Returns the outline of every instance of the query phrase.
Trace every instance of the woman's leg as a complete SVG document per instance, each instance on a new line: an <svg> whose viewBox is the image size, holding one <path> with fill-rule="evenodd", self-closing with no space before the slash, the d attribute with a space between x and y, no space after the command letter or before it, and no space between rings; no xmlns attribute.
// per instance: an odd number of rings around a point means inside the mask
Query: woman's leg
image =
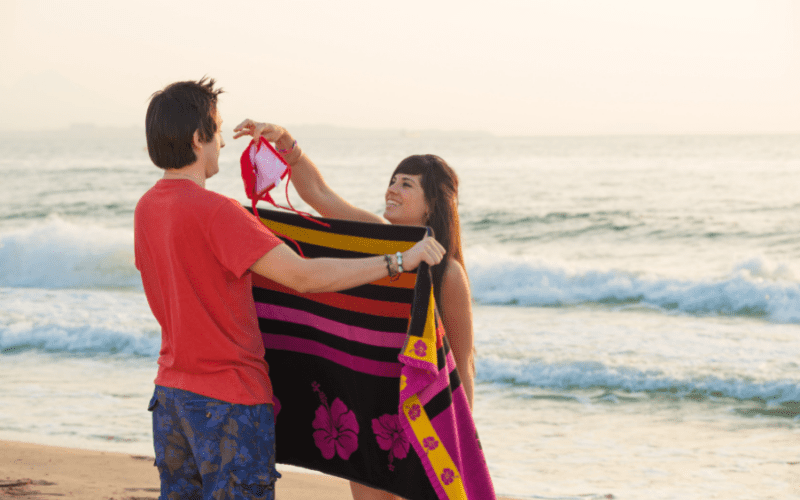
<svg viewBox="0 0 800 500"><path fill-rule="evenodd" d="M351 481L350 484L352 494L354 500L402 500L402 498L385 491L376 489Z"/></svg>

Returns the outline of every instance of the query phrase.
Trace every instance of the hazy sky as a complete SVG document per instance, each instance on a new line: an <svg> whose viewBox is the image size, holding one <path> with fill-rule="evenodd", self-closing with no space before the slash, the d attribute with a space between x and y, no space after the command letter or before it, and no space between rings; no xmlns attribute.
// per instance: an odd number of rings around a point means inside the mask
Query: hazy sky
<svg viewBox="0 0 800 500"><path fill-rule="evenodd" d="M800 133L800 1L787 0L531 0L378 2L374 0L192 1L140 0L121 2L110 0L0 0L0 129L51 129L89 121L101 125L142 126L149 95L170 82L212 75L226 90L220 105L228 129L245 117L288 125L313 124L385 128L483 130L499 134L728 133Z"/></svg>

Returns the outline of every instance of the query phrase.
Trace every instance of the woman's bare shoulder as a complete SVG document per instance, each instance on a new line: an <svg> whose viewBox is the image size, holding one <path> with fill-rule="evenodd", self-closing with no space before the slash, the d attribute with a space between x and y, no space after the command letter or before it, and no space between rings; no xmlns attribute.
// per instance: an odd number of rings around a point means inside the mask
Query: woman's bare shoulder
<svg viewBox="0 0 800 500"><path fill-rule="evenodd" d="M469 294L469 283L466 271L463 265L458 261L448 257L446 260L442 281L443 291L449 291L451 292L459 289L464 290Z"/></svg>
<svg viewBox="0 0 800 500"><path fill-rule="evenodd" d="M457 260L449 257L445 257L445 265L444 276L462 277L460 276L466 277L466 271L463 265Z"/></svg>

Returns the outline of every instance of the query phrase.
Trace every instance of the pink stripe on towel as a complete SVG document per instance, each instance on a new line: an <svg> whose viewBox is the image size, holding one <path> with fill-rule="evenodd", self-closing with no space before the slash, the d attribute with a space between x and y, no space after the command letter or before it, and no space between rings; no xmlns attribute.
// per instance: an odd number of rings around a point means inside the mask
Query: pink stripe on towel
<svg viewBox="0 0 800 500"><path fill-rule="evenodd" d="M328 360L352 370L376 376L396 378L400 376L402 365L398 362L386 362L376 361L348 354L316 341L297 338L292 336L262 333L265 349L288 351L311 355Z"/></svg>
<svg viewBox="0 0 800 500"><path fill-rule="evenodd" d="M283 321L308 326L345 339L369 345L381 347L393 347L402 348L406 337L406 333L386 332L367 329L348 325L292 308L261 303L255 303L258 317Z"/></svg>

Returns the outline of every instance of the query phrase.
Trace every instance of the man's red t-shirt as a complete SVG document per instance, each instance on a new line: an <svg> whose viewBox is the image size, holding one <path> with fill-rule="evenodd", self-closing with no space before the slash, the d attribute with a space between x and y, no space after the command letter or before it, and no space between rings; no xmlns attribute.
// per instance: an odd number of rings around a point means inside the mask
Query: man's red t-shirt
<svg viewBox="0 0 800 500"><path fill-rule="evenodd" d="M234 200L205 189L190 180L162 180L141 197L136 207L134 219L135 253L136 267L140 271L147 300L162 329L162 341L155 384L185 390L231 403L251 405L272 402L272 390L252 296L250 267L261 257L281 243L262 223Z"/></svg>

